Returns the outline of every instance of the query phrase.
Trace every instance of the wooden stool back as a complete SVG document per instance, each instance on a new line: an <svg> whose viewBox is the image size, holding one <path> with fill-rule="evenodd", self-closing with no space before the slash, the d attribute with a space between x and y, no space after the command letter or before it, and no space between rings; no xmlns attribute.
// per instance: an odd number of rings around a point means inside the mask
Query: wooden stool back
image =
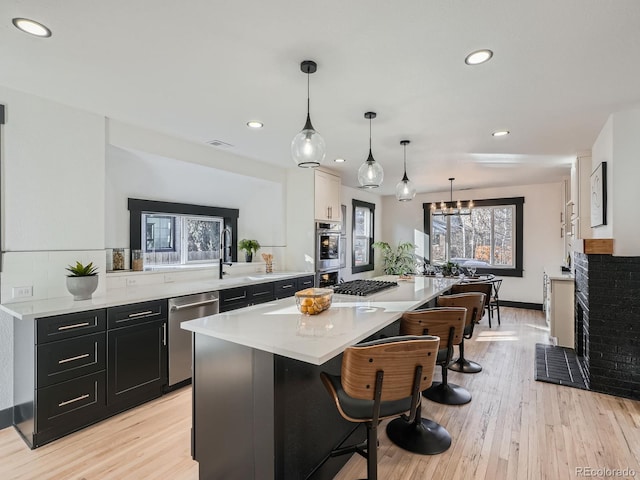
<svg viewBox="0 0 640 480"><path fill-rule="evenodd" d="M400 335L433 335L440 338L440 348L447 348L453 345L458 345L462 341L464 328L466 319L466 308L454 307L436 307L417 311L405 312L402 317L400 327Z"/></svg>
<svg viewBox="0 0 640 480"><path fill-rule="evenodd" d="M482 319L484 312L485 299L486 297L484 293L474 292L472 293L464 293L442 296L438 297L437 304L440 307L462 307L467 309L467 312L465 325L468 326L478 323Z"/></svg>
<svg viewBox="0 0 640 480"><path fill-rule="evenodd" d="M451 291L452 294L469 293L473 293L473 292L485 294L485 297L483 309L488 307L490 299L492 295L493 289L493 284L490 282L472 282L474 283L460 284L456 284L452 286Z"/></svg>

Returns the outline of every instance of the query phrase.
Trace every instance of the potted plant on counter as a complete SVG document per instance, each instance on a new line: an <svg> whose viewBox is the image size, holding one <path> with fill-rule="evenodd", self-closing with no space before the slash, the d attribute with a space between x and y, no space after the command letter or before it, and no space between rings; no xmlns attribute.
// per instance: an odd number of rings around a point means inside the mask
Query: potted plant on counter
<svg viewBox="0 0 640 480"><path fill-rule="evenodd" d="M390 275L398 275L411 274L415 273L415 246L410 242L405 242L400 244L394 249L389 243L380 241L374 243L372 247L381 249L383 262L383 269L385 274Z"/></svg>
<svg viewBox="0 0 640 480"><path fill-rule="evenodd" d="M253 253L257 253L257 252L261 247L257 240L247 239L241 239L238 243L238 248L245 251L246 261L248 263L252 262Z"/></svg>
<svg viewBox="0 0 640 480"><path fill-rule="evenodd" d="M81 262L77 261L75 266L70 265L65 269L71 273L67 276L66 283L68 291L72 294L75 300L86 300L91 299L93 292L97 289L99 277L98 276L97 267L93 266L92 262L84 266Z"/></svg>

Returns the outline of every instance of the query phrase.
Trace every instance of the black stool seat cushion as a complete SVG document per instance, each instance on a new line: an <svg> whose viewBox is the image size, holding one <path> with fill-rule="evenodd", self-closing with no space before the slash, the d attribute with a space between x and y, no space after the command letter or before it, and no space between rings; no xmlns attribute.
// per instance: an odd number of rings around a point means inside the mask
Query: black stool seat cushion
<svg viewBox="0 0 640 480"><path fill-rule="evenodd" d="M374 400L355 399L348 396L342 387L340 376L323 373L330 382L337 394L340 405L345 414L352 418L365 421L371 419L373 415ZM394 401L382 401L380 407L380 418L399 415L411 409L411 397L406 398ZM371 385L372 393L375 385Z"/></svg>

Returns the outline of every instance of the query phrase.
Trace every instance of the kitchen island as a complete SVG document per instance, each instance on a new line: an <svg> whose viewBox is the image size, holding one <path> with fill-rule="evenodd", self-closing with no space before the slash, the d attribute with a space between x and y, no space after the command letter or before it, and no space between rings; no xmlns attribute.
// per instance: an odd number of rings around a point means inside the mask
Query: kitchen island
<svg viewBox="0 0 640 480"><path fill-rule="evenodd" d="M424 306L451 287L458 279L418 277L411 281L399 281L398 286L366 297L334 295L331 308L317 316L304 316L297 311L294 297L183 323L181 327L194 333L192 453L199 463L200 479L331 479L347 460L348 456L326 459L332 448L349 436L358 441L364 438L364 432L340 416L320 381L320 371L340 372L342 352L349 346L365 340L398 334L398 322L403 312ZM395 281L398 277L382 277L378 279Z"/></svg>

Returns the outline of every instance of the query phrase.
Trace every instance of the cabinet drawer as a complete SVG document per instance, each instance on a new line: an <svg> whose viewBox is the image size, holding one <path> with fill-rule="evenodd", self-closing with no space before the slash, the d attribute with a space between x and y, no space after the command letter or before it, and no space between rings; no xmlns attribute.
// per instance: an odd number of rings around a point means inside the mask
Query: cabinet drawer
<svg viewBox="0 0 640 480"><path fill-rule="evenodd" d="M106 323L105 321L106 315L105 310L101 309L50 317L36 318L37 342L39 344L66 339L88 334L104 331Z"/></svg>
<svg viewBox="0 0 640 480"><path fill-rule="evenodd" d="M249 290L250 294L250 304L255 304L268 302L274 300L274 282L269 282L271 283L267 283L252 285Z"/></svg>
<svg viewBox="0 0 640 480"><path fill-rule="evenodd" d="M245 286L246 287L238 287L230 289L220 290L220 312L223 312L247 306L249 304L250 298L249 287Z"/></svg>
<svg viewBox="0 0 640 480"><path fill-rule="evenodd" d="M105 371L100 372L37 390L36 394L37 400L36 431L41 432L53 428L60 428L57 436L61 436L74 430L104 417L106 412L105 393Z"/></svg>
<svg viewBox="0 0 640 480"><path fill-rule="evenodd" d="M108 328L111 329L124 327L138 323L167 318L167 300L154 301L139 303L109 308L107 312Z"/></svg>
<svg viewBox="0 0 640 480"><path fill-rule="evenodd" d="M297 280L297 290L301 290L314 287L314 277L312 274L311 276L299 277Z"/></svg>
<svg viewBox="0 0 640 480"><path fill-rule="evenodd" d="M276 281L274 284L274 294L276 299L284 298L289 297L294 295L298 288L298 279L294 278L292 279Z"/></svg>
<svg viewBox="0 0 640 480"><path fill-rule="evenodd" d="M37 346L37 382L36 389L100 371L105 369L106 353L106 341L105 332L45 344Z"/></svg>

